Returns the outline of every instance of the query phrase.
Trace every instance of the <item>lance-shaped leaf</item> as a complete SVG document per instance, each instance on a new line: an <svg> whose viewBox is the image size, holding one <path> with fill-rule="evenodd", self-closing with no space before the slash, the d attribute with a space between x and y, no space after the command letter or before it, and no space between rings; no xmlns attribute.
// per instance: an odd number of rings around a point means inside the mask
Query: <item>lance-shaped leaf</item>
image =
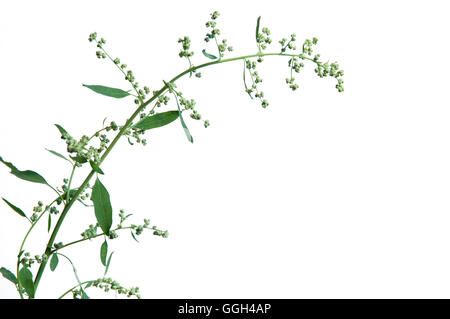
<svg viewBox="0 0 450 319"><path fill-rule="evenodd" d="M27 267L23 267L19 272L19 278L21 286L23 287L30 298L34 298L35 288L34 290L33 276L31 272Z"/></svg>
<svg viewBox="0 0 450 319"><path fill-rule="evenodd" d="M78 156L70 156L70 158L76 162L81 163L79 164L83 164L87 162L87 159L84 157L80 156L76 155Z"/></svg>
<svg viewBox="0 0 450 319"><path fill-rule="evenodd" d="M130 232L132 236L132 237L135 241L139 243L139 242L135 236L135 233L134 235L133 230L130 230Z"/></svg>
<svg viewBox="0 0 450 319"><path fill-rule="evenodd" d="M85 292L82 286L82 284L78 276L78 274L74 264L71 260L70 258L63 254L59 253L55 253L55 255L57 254L67 259L71 265L75 276L77 281L79 285L83 295L83 299L89 299L89 298Z"/></svg>
<svg viewBox="0 0 450 319"><path fill-rule="evenodd" d="M22 216L28 219L26 215L21 209L9 202L9 201L2 197L3 201L11 208L17 213Z"/></svg>
<svg viewBox="0 0 450 319"><path fill-rule="evenodd" d="M106 240L106 238L101 246L100 252L100 256L101 262L106 268L106 260L108 252L108 245Z"/></svg>
<svg viewBox="0 0 450 319"><path fill-rule="evenodd" d="M98 223L105 234L108 234L112 224L112 207L110 202L110 198L109 194L107 190L98 178L97 178L92 190L91 198L94 205L95 215Z"/></svg>
<svg viewBox="0 0 450 319"><path fill-rule="evenodd" d="M54 124L58 129L62 136L64 136L69 135L67 131L61 126L58 124Z"/></svg>
<svg viewBox="0 0 450 319"><path fill-rule="evenodd" d="M193 138L183 119L181 110L178 99L177 94L177 92L173 89L174 85L175 84L169 83L168 83L164 81L165 84L168 88L170 92L174 95L177 105L179 116L181 123L187 138L192 144L193 142Z"/></svg>
<svg viewBox="0 0 450 319"><path fill-rule="evenodd" d="M4 161L0 155L0 162L4 163L5 165L11 169L10 173L21 179L32 182L37 183L39 183L49 185L46 181L42 176L35 172L30 170L22 171L16 168L12 163Z"/></svg>
<svg viewBox="0 0 450 319"><path fill-rule="evenodd" d="M96 172L102 175L104 175L104 173L98 165L97 163L96 163L92 160L89 161L92 169Z"/></svg>
<svg viewBox="0 0 450 319"><path fill-rule="evenodd" d="M7 269L3 267L0 268L0 272L3 276L3 277L15 284L19 283L17 281L17 280L16 276L10 271Z"/></svg>
<svg viewBox="0 0 450 319"><path fill-rule="evenodd" d="M211 54L207 53L205 49L203 49L202 52L204 56L208 58L213 60L217 60L218 58L215 56Z"/></svg>
<svg viewBox="0 0 450 319"><path fill-rule="evenodd" d="M111 97L118 98L123 98L130 95L128 92L117 88L113 88L99 85L88 85L82 84L83 86L88 88L97 93L100 94Z"/></svg>
<svg viewBox="0 0 450 319"><path fill-rule="evenodd" d="M166 112L160 113L150 116L145 117L133 126L134 128L143 130L147 130L164 126L174 121L178 118L180 112L176 111L168 111Z"/></svg>
<svg viewBox="0 0 450 319"><path fill-rule="evenodd" d="M47 226L48 230L48 234L50 231L52 222L51 218L51 214L48 214L48 224Z"/></svg>
<svg viewBox="0 0 450 319"><path fill-rule="evenodd" d="M67 161L72 164L72 162L71 161L61 154L55 151L48 149L46 149L46 150L54 155L59 157Z"/></svg>
<svg viewBox="0 0 450 319"><path fill-rule="evenodd" d="M56 253L55 252L52 256L51 260L50 261L50 268L52 272L57 268L59 261L58 257Z"/></svg>
<svg viewBox="0 0 450 319"><path fill-rule="evenodd" d="M193 138L190 132L185 123L181 113L181 110L178 104L178 110L180 119L180 120L186 136L188 140L192 143L193 143ZM178 103L178 101L176 102Z"/></svg>
<svg viewBox="0 0 450 319"><path fill-rule="evenodd" d="M112 256L114 252L113 251L110 255L106 264L106 266L104 274L103 278L104 277L105 277L109 269L111 261Z"/></svg>
<svg viewBox="0 0 450 319"><path fill-rule="evenodd" d="M257 19L256 32L256 33L255 37L257 42L258 42L258 36L260 27L260 23L261 17L260 15Z"/></svg>

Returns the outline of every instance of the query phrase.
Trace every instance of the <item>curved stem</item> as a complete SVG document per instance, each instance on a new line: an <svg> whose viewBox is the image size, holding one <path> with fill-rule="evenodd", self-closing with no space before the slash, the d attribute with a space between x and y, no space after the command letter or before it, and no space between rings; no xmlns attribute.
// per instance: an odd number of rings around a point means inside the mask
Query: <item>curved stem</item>
<svg viewBox="0 0 450 319"><path fill-rule="evenodd" d="M62 195L55 189L55 188L48 184L47 184L54 192L60 196Z"/></svg>
<svg viewBox="0 0 450 319"><path fill-rule="evenodd" d="M88 141L91 141L92 139L93 138L98 134L103 131L106 130L106 127L103 128L97 131L90 137L89 137Z"/></svg>
<svg viewBox="0 0 450 319"><path fill-rule="evenodd" d="M85 284L91 283L96 281L94 280L88 280L90 281L85 281L71 288L64 293L57 299L61 299L69 293L75 289Z"/></svg>
<svg viewBox="0 0 450 319"><path fill-rule="evenodd" d="M163 84L165 85L149 99L141 104L140 105L121 128L111 143L105 151L97 164L99 167L114 147L118 141L124 134L131 125L134 119L144 110L146 106L150 104L168 89L168 84ZM282 56L299 57L302 59L306 59L315 62L310 58L304 56L300 57L299 54L269 53L257 53L238 57L218 60L191 67L172 78L168 83L173 83L185 75L200 69L213 65L256 57L269 56ZM92 169L90 172L69 202L67 202L56 224L46 247L45 255L50 256L52 252L52 247L61 226L67 214L74 203L81 194L95 173ZM37 290L39 283L46 266L47 261L41 263L34 282L35 291Z"/></svg>

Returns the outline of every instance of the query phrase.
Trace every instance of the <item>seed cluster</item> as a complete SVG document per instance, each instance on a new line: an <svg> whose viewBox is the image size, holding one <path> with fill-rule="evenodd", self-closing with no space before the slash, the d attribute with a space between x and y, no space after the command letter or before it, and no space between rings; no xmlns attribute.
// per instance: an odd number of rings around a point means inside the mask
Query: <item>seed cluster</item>
<svg viewBox="0 0 450 319"><path fill-rule="evenodd" d="M113 59L106 51L104 47L106 40L103 38L97 39L97 34L98 33L94 32L89 35L88 42L96 42L98 50L96 53L97 58L102 59L109 58L119 69L123 73L125 80L129 82L133 88L137 95L135 100L135 104L139 104L143 102L146 98L150 90L147 86L141 88L134 75L133 70L129 69L127 64L122 63L119 57Z"/></svg>
<svg viewBox="0 0 450 319"><path fill-rule="evenodd" d="M174 95L176 102L180 108L181 112L185 112L186 111L190 112L190 117L195 120L201 120L202 116L195 107L197 102L193 99L188 99L183 96L183 92L182 92L177 89L176 91L175 89L177 86L173 83L168 84L170 85L169 91ZM203 123L204 123L204 127L207 128L210 124L209 120L204 120Z"/></svg>
<svg viewBox="0 0 450 319"><path fill-rule="evenodd" d="M48 256L44 254L42 256L40 255L36 255L33 257L30 256L32 255L28 252L23 252L23 256L25 256L20 259L20 264L24 267L30 268L34 263L40 264L44 262L47 262L48 258Z"/></svg>
<svg viewBox="0 0 450 319"><path fill-rule="evenodd" d="M119 294L123 294L129 297L134 296L139 299L142 297L139 293L139 287L132 287L128 289L124 287L116 281L111 278L100 278L96 280L91 282L86 285L84 289L86 289L92 286L93 287L99 288L104 290L104 292L114 291ZM79 288L72 291L73 299L82 299L84 295L82 290L83 289Z"/></svg>
<svg viewBox="0 0 450 319"><path fill-rule="evenodd" d="M252 98L257 98L261 101L261 105L264 109L269 105L268 101L264 97L264 92L258 88L258 84L262 82L263 80L256 69L258 63L256 62L262 63L262 59L261 57L257 59L257 62L250 60L244 60L244 85L248 94ZM247 72L250 76L251 81L251 85L252 86L248 87L246 82L245 75Z"/></svg>
<svg viewBox="0 0 450 319"><path fill-rule="evenodd" d="M124 229L131 229L133 235L141 235L145 229L153 230L153 234L164 238L168 238L168 231L163 231L157 228L157 226L150 226L150 219L144 219L143 225L138 225L132 224L128 226L124 225L124 222L133 214L126 214L124 209L121 209L119 213L120 222L117 225L116 229L110 230L109 234L109 238L112 239L119 237L117 231ZM96 225L91 224L85 231L80 234L83 239L91 239L103 234L104 233L98 234L99 224L94 224Z"/></svg>
<svg viewBox="0 0 450 319"><path fill-rule="evenodd" d="M256 41L258 46L259 52L260 52L268 47L268 45L272 43L272 40L270 36L271 32L270 31L267 27L263 27L261 31L261 32L258 33L256 37Z"/></svg>
<svg viewBox="0 0 450 319"><path fill-rule="evenodd" d="M219 59L223 57L226 51L232 52L233 51L233 47L228 45L228 41L225 38L221 40L218 39L218 35L222 34L219 28L217 28L217 23L216 21L220 14L218 11L214 11L210 16L211 19L205 23L205 25L209 30L204 39L205 42L209 42L210 40L214 39L215 42L218 50L219 55Z"/></svg>
<svg viewBox="0 0 450 319"><path fill-rule="evenodd" d="M311 60L313 53L313 46L318 43L318 39L314 37L312 40L306 39L302 47L302 54L299 55L299 58L305 60L310 60L316 63L317 66L314 71L321 78L328 77L333 77L337 80L336 89L340 92L344 91L343 81L342 76L344 75L344 71L339 69L339 64L336 62L332 63L320 61L320 54L315 54Z"/></svg>

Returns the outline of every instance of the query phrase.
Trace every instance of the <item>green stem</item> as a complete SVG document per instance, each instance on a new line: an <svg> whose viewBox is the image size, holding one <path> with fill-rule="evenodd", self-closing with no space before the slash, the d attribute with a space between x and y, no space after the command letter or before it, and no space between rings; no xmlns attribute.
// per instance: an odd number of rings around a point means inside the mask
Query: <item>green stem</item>
<svg viewBox="0 0 450 319"><path fill-rule="evenodd" d="M20 263L20 259L19 255L21 255L22 250L29 235L35 226L41 218L52 205L57 201L59 197L56 199L48 205L47 205L46 209L42 212L34 223L32 221L32 223L25 236L22 241L21 245L19 249L18 259L16 269L16 273L18 284L18 289L21 299L25 299L22 293L22 287L20 281L19 269Z"/></svg>
<svg viewBox="0 0 450 319"><path fill-rule="evenodd" d="M55 252L72 245L92 239L105 235L107 234L103 233L100 233L102 234L97 234L89 238L84 238L74 241L68 243L58 248L53 250L53 252ZM118 231L124 229L134 229L131 227L120 227L110 231Z"/></svg>
<svg viewBox="0 0 450 319"><path fill-rule="evenodd" d="M109 55L103 47L103 44L101 44L99 48L103 51L110 61L112 61L126 78L127 75L123 69L117 64L115 63L113 58ZM136 88L137 87L134 87L133 83L130 82L132 86L134 91L135 91L139 98L140 99L141 99L141 95L140 94ZM98 45L100 43L96 40L95 40Z"/></svg>
<svg viewBox="0 0 450 319"><path fill-rule="evenodd" d="M69 201L71 185L74 174L76 168L76 164L73 164L73 166L72 170L68 184L68 188L66 198L66 204Z"/></svg>
<svg viewBox="0 0 450 319"><path fill-rule="evenodd" d="M58 299L61 299L69 293L75 289L85 284L92 283L90 282L94 282L97 280L88 280L90 281L85 281L71 288L61 295Z"/></svg>
<svg viewBox="0 0 450 319"><path fill-rule="evenodd" d="M88 140L89 141L93 140L91 139L93 138L98 134L103 131L106 130L106 127L103 128L95 132Z"/></svg>
<svg viewBox="0 0 450 319"><path fill-rule="evenodd" d="M81 194L95 173L92 169L91 171L85 179L74 195L65 206L56 224L46 247L45 254L49 257L52 253L52 247L63 222L67 214L74 203ZM150 104L168 89L168 84L166 84L149 99L145 102L140 104L140 105L122 127L107 149L106 149L98 163L99 167L114 147L118 141L124 134L131 125L134 119L144 110L146 106ZM185 75L200 69L213 65L256 57L265 56L283 56L298 57L298 54L266 53L259 53L255 54L226 59L218 60L191 67L172 78L168 83L173 83ZM46 267L47 261L41 263L34 282L35 291L37 290L40 280ZM315 62L312 59L305 57L301 58Z"/></svg>

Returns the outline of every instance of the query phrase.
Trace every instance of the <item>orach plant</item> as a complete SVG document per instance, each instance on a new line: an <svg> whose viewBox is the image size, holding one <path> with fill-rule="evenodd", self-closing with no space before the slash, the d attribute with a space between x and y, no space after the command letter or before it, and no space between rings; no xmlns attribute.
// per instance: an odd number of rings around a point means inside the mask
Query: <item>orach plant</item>
<svg viewBox="0 0 450 319"><path fill-rule="evenodd" d="M17 263L15 274L2 266L0 271L4 277L15 285L21 298L35 298L38 287L48 262L50 262L50 270L55 271L61 258L67 260L73 268L77 284L62 294L59 299L71 293L74 298L89 298L85 290L91 287L97 287L107 292L111 290L124 295L140 298L138 287L124 288L116 281L106 277L112 255L108 253L108 241L117 238L119 231L129 231L134 239L145 230L150 230L154 235L168 238L168 232L150 224L149 219L144 219L141 225L126 223L130 215L121 210L118 215L120 222L113 228L113 211L108 191L98 176L103 174L101 165L119 140L125 136L130 144L139 143L143 145L147 143L143 136L146 131L166 125L179 119L189 142L194 143L183 116L187 114L194 120L202 120L201 114L197 111L195 101L185 97L174 82L186 75L201 78L200 69L218 64L239 61L243 61L243 85L250 98L258 100L265 109L269 104L259 86L262 81L256 67L267 56L278 56L288 59L289 74L285 81L291 90L299 88L293 73L299 73L305 61L313 63L318 77L334 77L337 82L336 87L339 92L343 91L343 72L337 63L321 62L319 54L313 54L313 48L319 41L315 38L305 40L297 53L296 35L281 39L278 51L270 53L265 51L272 42L270 30L266 27L260 27L260 16L257 20L255 37L257 50L254 54L229 58L224 56L233 50L226 39L221 38L221 32L217 27L218 11L210 14L210 19L206 24L208 31L204 40L207 44L212 42L217 51L214 55L203 50L203 57L211 61L197 65L193 65L192 58L195 52L190 51L191 40L188 36L177 40L182 46L179 56L186 59L190 67L168 81L158 90L152 91L146 86L141 87L134 77L133 72L118 58L112 58L105 49L105 39L97 37L97 33L90 34L89 41L95 43L97 48L96 55L99 59L108 59L115 65L132 87L130 91L98 85L82 85L94 92L118 99L132 96L137 107L133 114L120 126L113 121L109 123L103 122L103 126L93 134L76 139L60 125L55 124L67 146L67 156L51 150L47 151L70 163L72 167L70 176L63 179L63 184L59 187L52 186L39 174L30 170L20 170L0 156L0 161L11 169L11 174L23 180L42 184L50 188L57 195L53 201L45 205L39 200L30 217L21 209L4 198L2 199L10 208L28 221L30 226L18 250ZM98 237L103 237L104 241L100 250L100 261L106 267L103 276L97 279L84 281L79 279L73 262L62 252L65 248ZM88 209L93 209L97 222L81 233L81 238L65 243L56 240L59 231L67 215L75 202L79 202ZM33 255L25 250L25 243L30 233L40 220L47 214L49 238L42 255ZM74 174L82 165L90 165L90 172L78 188L72 185ZM169 111L157 112L164 106L169 104L170 96L174 99L176 108ZM33 264L39 264L39 268L32 273ZM210 125L209 120L203 120L205 128ZM91 187L89 183L95 174L95 181ZM52 227L52 218L57 218L56 224Z"/></svg>

